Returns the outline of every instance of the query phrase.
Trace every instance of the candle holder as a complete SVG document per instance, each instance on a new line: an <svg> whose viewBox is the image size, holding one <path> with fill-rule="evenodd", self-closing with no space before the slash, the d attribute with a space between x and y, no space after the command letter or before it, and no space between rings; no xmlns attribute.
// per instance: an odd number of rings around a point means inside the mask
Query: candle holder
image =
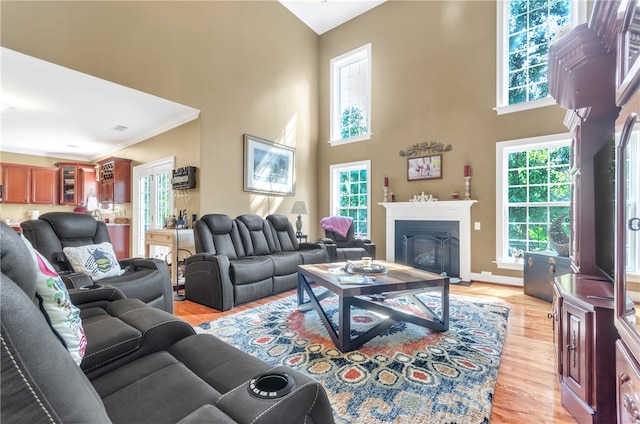
<svg viewBox="0 0 640 424"><path fill-rule="evenodd" d="M388 198L388 187L384 186L383 187L383 203L386 203Z"/></svg>
<svg viewBox="0 0 640 424"><path fill-rule="evenodd" d="M465 200L470 200L470 176L466 176L468 177L464 177L465 181Z"/></svg>

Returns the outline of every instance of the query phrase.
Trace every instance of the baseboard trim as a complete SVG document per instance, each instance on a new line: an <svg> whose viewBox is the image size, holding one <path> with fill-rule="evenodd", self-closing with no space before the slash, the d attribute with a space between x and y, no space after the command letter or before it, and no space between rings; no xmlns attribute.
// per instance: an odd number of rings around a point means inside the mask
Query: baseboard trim
<svg viewBox="0 0 640 424"><path fill-rule="evenodd" d="M498 275L493 274L489 275L478 273L471 272L470 277L472 281L485 282L506 285L523 287L524 285L522 277L513 277Z"/></svg>

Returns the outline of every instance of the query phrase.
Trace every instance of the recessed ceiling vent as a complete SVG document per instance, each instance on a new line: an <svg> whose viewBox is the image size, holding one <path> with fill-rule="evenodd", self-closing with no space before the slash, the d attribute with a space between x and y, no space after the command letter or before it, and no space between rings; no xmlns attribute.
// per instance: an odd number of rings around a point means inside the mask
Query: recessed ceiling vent
<svg viewBox="0 0 640 424"><path fill-rule="evenodd" d="M122 132L126 131L129 127L121 125L118 125L112 128L112 129L116 131Z"/></svg>

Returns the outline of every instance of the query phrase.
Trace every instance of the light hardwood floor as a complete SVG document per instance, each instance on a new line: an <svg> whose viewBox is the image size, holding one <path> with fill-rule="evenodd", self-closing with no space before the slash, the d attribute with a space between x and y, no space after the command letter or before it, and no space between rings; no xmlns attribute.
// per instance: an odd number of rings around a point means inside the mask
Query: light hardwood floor
<svg viewBox="0 0 640 424"><path fill-rule="evenodd" d="M470 287L451 285L451 293L471 296L499 298L511 305L506 336L496 387L491 417L491 424L504 423L534 424L547 423L577 423L561 404L558 379L555 373L555 361L553 353L552 320L547 316L551 311L551 304L547 302L524 294L522 288L475 282ZM229 314L238 312L272 300L294 294L294 290L234 308L230 311L222 312L188 301L174 302L176 315L195 325L213 320Z"/></svg>

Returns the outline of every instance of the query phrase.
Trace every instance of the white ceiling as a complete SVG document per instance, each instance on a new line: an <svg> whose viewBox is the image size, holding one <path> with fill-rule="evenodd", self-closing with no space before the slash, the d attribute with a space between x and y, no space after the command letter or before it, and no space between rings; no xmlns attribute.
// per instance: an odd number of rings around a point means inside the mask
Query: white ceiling
<svg viewBox="0 0 640 424"><path fill-rule="evenodd" d="M191 121L199 116L199 110L47 62L0 46L0 151L35 155L90 162L130 145L137 143ZM381 4L387 0L279 0L281 4L317 33L321 34Z"/></svg>
<svg viewBox="0 0 640 424"><path fill-rule="evenodd" d="M197 118L199 110L63 67L1 47L0 56L1 82L0 100L2 105L0 151L56 157L74 160L91 161L122 148L162 133Z"/></svg>
<svg viewBox="0 0 640 424"><path fill-rule="evenodd" d="M279 0L281 4L288 9L308 26L320 35L365 12L385 2L387 0Z"/></svg>

